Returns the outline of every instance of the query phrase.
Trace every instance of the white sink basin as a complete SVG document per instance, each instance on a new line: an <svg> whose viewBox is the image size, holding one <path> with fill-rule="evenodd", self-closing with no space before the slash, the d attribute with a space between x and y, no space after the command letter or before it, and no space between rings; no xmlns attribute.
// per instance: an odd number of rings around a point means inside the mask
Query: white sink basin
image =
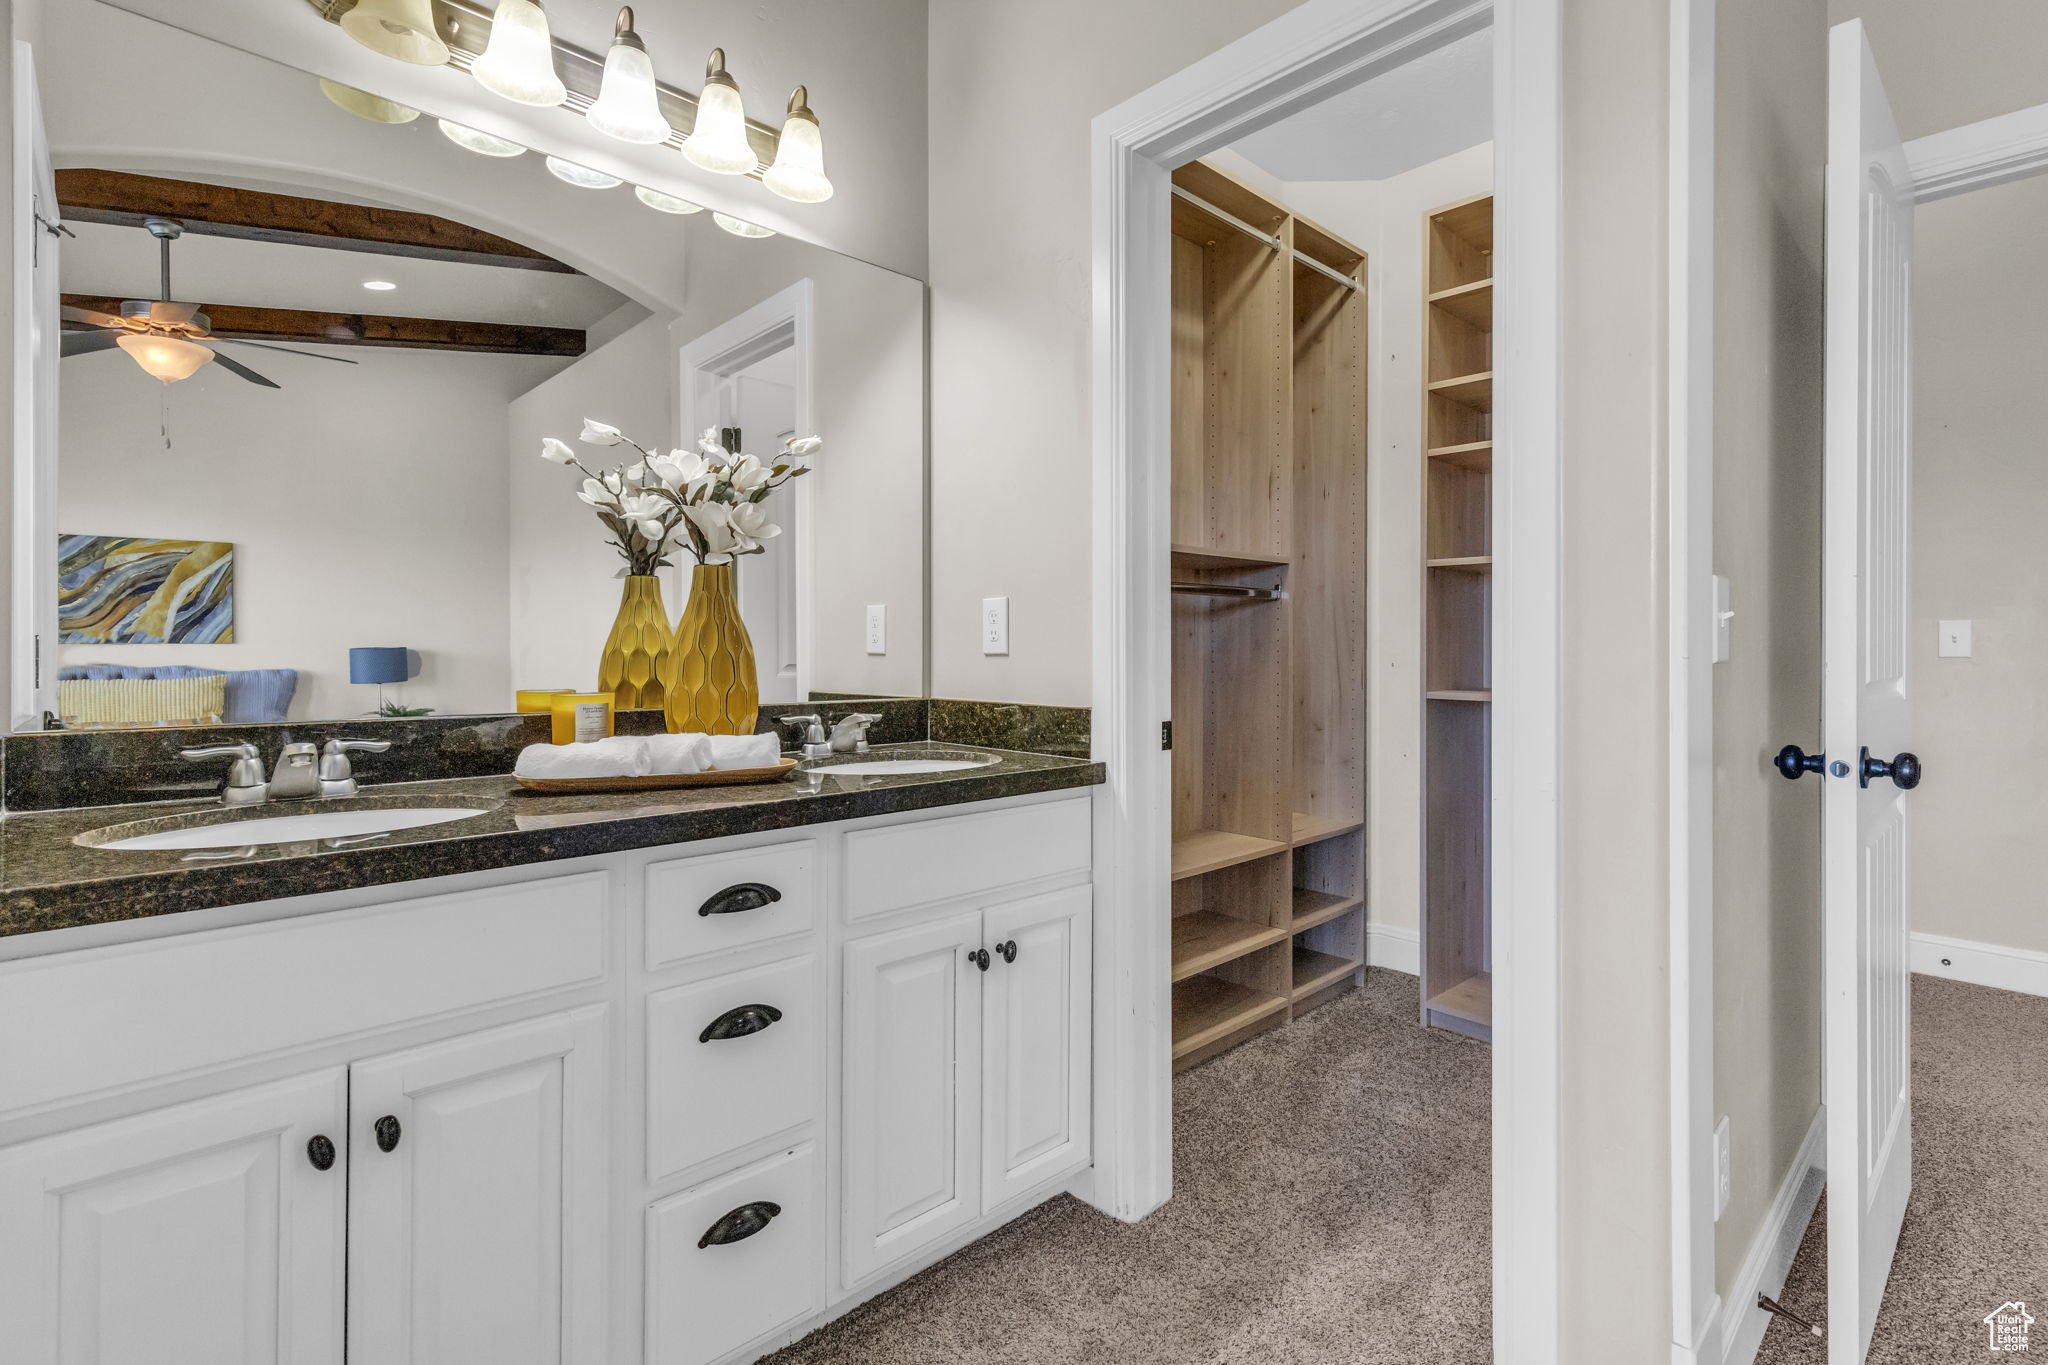
<svg viewBox="0 0 2048 1365"><path fill-rule="evenodd" d="M991 765L995 759L887 759L838 763L820 767L818 771L830 775L864 776L869 775L898 775L946 772L977 768Z"/></svg>
<svg viewBox="0 0 2048 1365"><path fill-rule="evenodd" d="M168 829L96 845L107 849L132 851L236 848L362 836L452 822L483 814L483 810L463 807L424 807L329 811L229 821L206 825Z"/></svg>

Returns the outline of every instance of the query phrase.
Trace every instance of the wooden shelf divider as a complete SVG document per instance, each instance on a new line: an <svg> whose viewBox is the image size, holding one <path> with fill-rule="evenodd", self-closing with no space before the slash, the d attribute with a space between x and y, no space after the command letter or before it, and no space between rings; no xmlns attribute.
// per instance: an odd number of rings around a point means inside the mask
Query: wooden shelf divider
<svg viewBox="0 0 2048 1365"><path fill-rule="evenodd" d="M1299 933L1328 922L1364 906L1364 897L1315 891L1297 886L1293 891L1292 932Z"/></svg>
<svg viewBox="0 0 2048 1365"><path fill-rule="evenodd" d="M1176 880L1201 875L1283 852L1288 848L1288 842L1214 830L1200 830L1175 838L1172 851L1172 879Z"/></svg>
<svg viewBox="0 0 2048 1365"><path fill-rule="evenodd" d="M1291 928L1257 924L1208 911L1175 917L1173 923L1172 980L1179 981L1242 957L1278 942L1289 935Z"/></svg>

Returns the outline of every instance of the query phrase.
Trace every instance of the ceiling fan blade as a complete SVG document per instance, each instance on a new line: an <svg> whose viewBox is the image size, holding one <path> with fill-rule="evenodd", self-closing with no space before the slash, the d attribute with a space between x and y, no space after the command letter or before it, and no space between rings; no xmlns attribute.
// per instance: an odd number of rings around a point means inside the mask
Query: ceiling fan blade
<svg viewBox="0 0 2048 1365"><path fill-rule="evenodd" d="M216 338L209 338L209 344L230 344L240 346L247 346L282 353L354 365L359 364L356 360L335 356L329 356L297 349L233 338Z"/></svg>
<svg viewBox="0 0 2048 1365"><path fill-rule="evenodd" d="M277 383L215 349L215 362L232 373L254 384L275 389L282 388Z"/></svg>
<svg viewBox="0 0 2048 1365"><path fill-rule="evenodd" d="M60 308L60 315L63 321L68 322L82 323L97 327L122 327L122 320L114 315L69 305L65 305Z"/></svg>
<svg viewBox="0 0 2048 1365"><path fill-rule="evenodd" d="M75 331L62 333L59 356L64 357L91 353L115 348L121 336L129 334L122 330L97 330L93 331Z"/></svg>

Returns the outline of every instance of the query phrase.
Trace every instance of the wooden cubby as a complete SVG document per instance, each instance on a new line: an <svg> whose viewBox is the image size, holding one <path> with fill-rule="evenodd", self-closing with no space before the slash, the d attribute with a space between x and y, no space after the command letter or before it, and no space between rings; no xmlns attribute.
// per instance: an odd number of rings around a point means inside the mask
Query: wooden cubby
<svg viewBox="0 0 2048 1365"><path fill-rule="evenodd" d="M1196 162L1174 173L1172 280L1173 970L1175 1067L1188 1067L1354 988L1363 981L1365 938L1365 794L1366 312L1364 252L1215 168Z"/></svg>
<svg viewBox="0 0 2048 1365"><path fill-rule="evenodd" d="M1421 962L1422 1021L1490 1040L1490 757L1492 542L1492 199L1490 194L1437 209L1424 219L1426 268L1424 454L1424 848Z"/></svg>

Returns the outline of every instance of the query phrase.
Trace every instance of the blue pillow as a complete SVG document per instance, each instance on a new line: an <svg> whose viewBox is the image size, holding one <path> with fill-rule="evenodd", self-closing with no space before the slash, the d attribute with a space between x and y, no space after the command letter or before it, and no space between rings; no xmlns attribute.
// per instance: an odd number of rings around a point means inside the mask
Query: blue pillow
<svg viewBox="0 0 2048 1365"><path fill-rule="evenodd" d="M296 690L297 670L283 669L229 671L188 666L135 666L95 664L61 667L59 680L132 678L149 679L222 675L225 679L223 724L281 723L286 720Z"/></svg>

